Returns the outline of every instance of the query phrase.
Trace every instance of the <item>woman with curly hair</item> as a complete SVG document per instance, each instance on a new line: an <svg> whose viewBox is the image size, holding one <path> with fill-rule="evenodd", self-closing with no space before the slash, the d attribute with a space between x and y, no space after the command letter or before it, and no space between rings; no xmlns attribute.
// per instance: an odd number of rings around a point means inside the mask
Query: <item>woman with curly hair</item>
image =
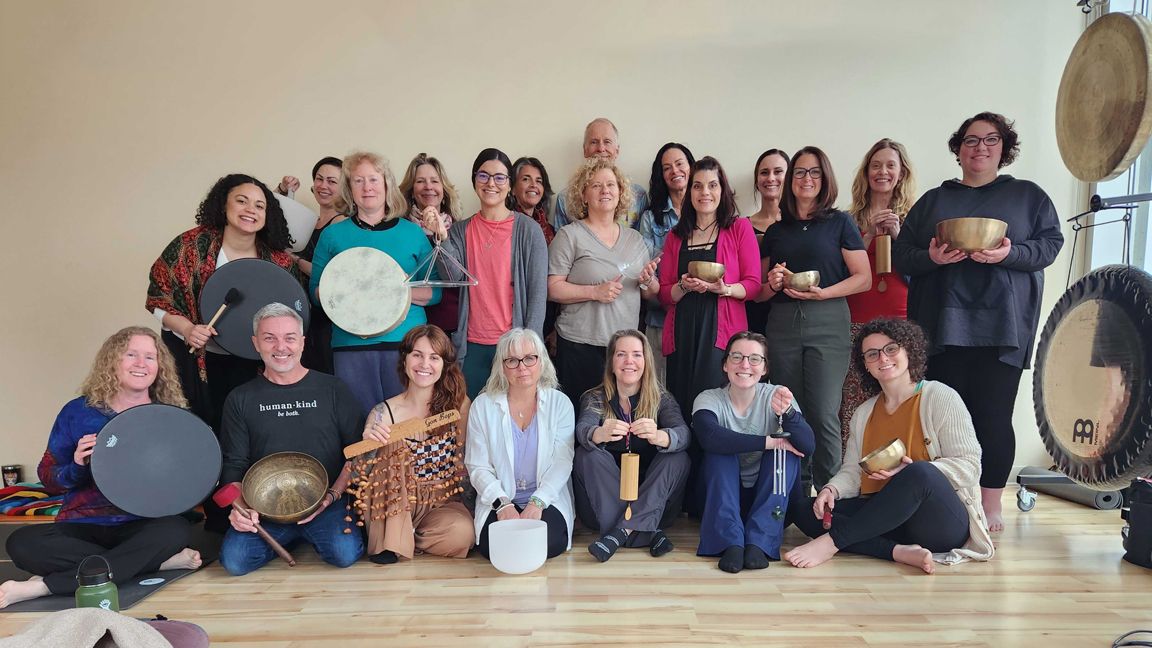
<svg viewBox="0 0 1152 648"><path fill-rule="evenodd" d="M50 493L64 494L64 503L53 524L34 524L17 529L7 540L6 549L17 567L36 575L25 581L6 581L0 585L0 607L50 594L69 595L75 591L77 566L88 556L101 555L109 562L115 583L122 584L132 581L140 574L167 569L197 569L202 562L198 552L187 547L191 537L191 524L182 517L142 518L123 511L108 501L95 484L88 461L101 428L118 413L141 404L160 403L187 408L172 355L152 329L128 326L104 341L80 390L82 395L68 402L59 413L49 436L47 449L38 467L38 476Z"/></svg>
<svg viewBox="0 0 1152 648"><path fill-rule="evenodd" d="M459 484L468 478L464 468L468 413L470 401L466 394L464 378L456 361L455 351L447 335L436 325L421 325L409 330L400 343L398 373L403 392L378 404L367 417L363 438L388 443L391 438L391 426L398 422L425 418L454 409L460 412L462 422L448 424L433 431L413 448L412 461L397 466L411 472L402 478L389 473L391 466L381 461L372 479L383 482L404 484L400 500L410 505L387 511L383 519L367 521L369 559L378 564L394 564L400 557L411 559L416 552L448 557L465 558L473 545L472 516L456 493Z"/></svg>
<svg viewBox="0 0 1152 648"><path fill-rule="evenodd" d="M176 359L177 370L191 409L215 430L219 430L223 404L231 389L257 376L258 361L230 355L210 340L217 332L206 324L212 314L199 311L200 292L218 266L237 259L256 258L272 262L288 271L302 283L306 280L287 251L292 242L280 203L262 182L246 174L231 174L218 179L201 203L196 216L197 226L175 238L152 265L145 307L164 325L161 338ZM197 352L189 356L188 347Z"/></svg>
<svg viewBox="0 0 1152 648"><path fill-rule="evenodd" d="M557 324L557 370L562 390L576 404L584 392L601 382L608 341L616 331L638 327L641 298L653 298L660 288L655 280L656 263L649 260L649 253L639 232L629 226L625 220L633 200L631 184L612 160L605 158L589 158L575 173L565 194L567 213L573 221L559 230L549 249L548 275L548 298L561 304Z"/></svg>
<svg viewBox="0 0 1152 648"><path fill-rule="evenodd" d="M1019 155L1019 137L1012 122L997 113L983 112L965 120L947 141L962 170L962 179L947 181L927 193L913 206L893 246L894 269L912 277L907 306L908 317L920 323L932 344L927 375L956 389L970 411L982 449L981 494L992 532L1003 530L1001 497L1015 457L1015 435L1012 418L1022 372L1030 367L1043 294L1043 270L1054 262L1064 241L1056 208L1045 192L1034 183L998 173ZM1007 223L1006 235L993 249L969 253L949 248L935 238L936 225L942 220L960 217L991 217Z"/></svg>
<svg viewBox="0 0 1152 648"><path fill-rule="evenodd" d="M410 162L399 184L399 190L409 204L407 218L421 227L430 240L435 236L435 231L423 226L425 219L431 219L439 223L445 231L450 231L454 224L462 220L460 199L453 184L448 178L442 163L437 158L420 152ZM444 288L438 304L424 308L429 323L437 326L450 335L458 328L459 288Z"/></svg>
<svg viewBox="0 0 1152 648"><path fill-rule="evenodd" d="M383 157L374 153L359 151L344 157L341 176L341 192L352 213L348 219L328 227L321 236L315 252L309 290L314 302L319 302L318 290L326 265L338 254L354 247L367 247L382 251L393 258L406 275L412 275L431 252L432 246L418 225L404 217L408 212L407 201L398 188L391 168ZM386 333L365 337L349 332L334 323L332 342L335 374L345 382L360 402L365 413L378 403L403 391L394 369L399 359L398 347L405 334L412 329L427 322L425 307L439 303L442 289L421 286L410 289L411 304L403 321ZM430 279L439 277L433 269ZM362 299L376 299L365 294Z"/></svg>
<svg viewBox="0 0 1152 648"><path fill-rule="evenodd" d="M952 564L968 560L989 560L994 552L978 490L981 471L981 451L967 409L957 392L945 384L924 379L929 349L923 332L916 323L897 319L876 319L864 326L853 343L852 361L864 376L864 387L873 396L855 411L842 468L820 491L816 499L806 498L790 512L792 521L813 540L786 553L784 559L798 567L815 567L842 550L911 565L931 574L937 562ZM908 452L894 469L863 473L859 459L895 439L902 440Z"/></svg>

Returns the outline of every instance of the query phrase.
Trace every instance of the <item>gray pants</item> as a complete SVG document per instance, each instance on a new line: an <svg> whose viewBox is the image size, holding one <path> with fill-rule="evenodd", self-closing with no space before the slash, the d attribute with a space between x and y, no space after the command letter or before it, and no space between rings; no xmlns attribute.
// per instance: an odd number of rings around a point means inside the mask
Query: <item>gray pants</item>
<svg viewBox="0 0 1152 648"><path fill-rule="evenodd" d="M580 445L575 451L573 477L577 513L585 525L605 534L621 527L634 531L629 538L628 546L645 546L651 537L651 533L664 527L668 521L663 520L670 501L675 509L682 496L690 464L686 452L658 453L641 476L637 500L632 503L632 516L630 520L623 520L627 502L620 500L620 469L612 453L602 448L590 451ZM678 510L667 510L670 516L676 516Z"/></svg>
<svg viewBox="0 0 1152 648"><path fill-rule="evenodd" d="M664 327L648 324L645 330L645 334L650 346L653 357L653 368L662 385L666 385L666 358L663 354L662 349L662 338Z"/></svg>
<svg viewBox="0 0 1152 648"><path fill-rule="evenodd" d="M845 299L838 298L824 301L790 302L774 303L768 315L765 333L768 340L769 372L771 382L790 388L814 432L816 445L813 455L804 459L804 472L811 475L802 480L821 488L839 471L842 461L839 409L851 351L850 316Z"/></svg>

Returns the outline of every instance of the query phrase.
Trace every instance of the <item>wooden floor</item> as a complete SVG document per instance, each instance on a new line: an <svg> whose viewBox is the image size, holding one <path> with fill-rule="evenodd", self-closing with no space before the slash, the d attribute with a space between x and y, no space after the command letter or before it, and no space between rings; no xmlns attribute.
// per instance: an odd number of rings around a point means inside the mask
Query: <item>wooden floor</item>
<svg viewBox="0 0 1152 648"><path fill-rule="evenodd" d="M129 612L138 618L157 614L198 623L209 632L213 646L274 648L380 646L621 646L738 645L763 646L1066 646L1073 647L1108 646L1117 635L1136 628L1152 628L1152 572L1121 561L1120 513L1095 511L1043 495L1032 513L1018 513L1011 488L1005 496L1007 530L998 537L998 553L991 563L940 567L934 577L887 561L843 555L820 567L805 571L774 562L768 570L731 575L718 571L715 560L695 557L696 526L684 520L671 535L678 549L659 560L640 550L623 550L607 564L597 564L585 550L591 534L578 532L573 549L530 576L502 576L478 556L464 561L426 557L398 565L379 566L363 561L345 571L325 566L309 551L300 551L303 564L291 569L278 562L245 577L231 578L217 564L170 585ZM1 614L0 636L13 635L42 614ZM801 539L792 528L784 545L788 549Z"/></svg>

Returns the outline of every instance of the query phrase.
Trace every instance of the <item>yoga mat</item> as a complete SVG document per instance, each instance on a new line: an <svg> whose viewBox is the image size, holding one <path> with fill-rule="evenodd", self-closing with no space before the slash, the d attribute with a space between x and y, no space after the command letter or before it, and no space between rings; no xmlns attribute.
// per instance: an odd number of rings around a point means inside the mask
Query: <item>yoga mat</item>
<svg viewBox="0 0 1152 648"><path fill-rule="evenodd" d="M1026 478L1028 488L1034 491L1050 495L1099 510L1111 510L1120 508L1123 498L1120 491L1100 491L1089 488L1073 481L1061 473L1033 467L1023 467L1018 476Z"/></svg>

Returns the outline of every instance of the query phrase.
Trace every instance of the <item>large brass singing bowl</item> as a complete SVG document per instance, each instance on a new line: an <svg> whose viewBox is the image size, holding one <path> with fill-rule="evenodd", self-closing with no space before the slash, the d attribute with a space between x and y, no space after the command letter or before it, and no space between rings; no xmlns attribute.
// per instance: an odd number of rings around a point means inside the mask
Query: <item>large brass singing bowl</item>
<svg viewBox="0 0 1152 648"><path fill-rule="evenodd" d="M786 288L802 292L810 291L814 287L819 285L820 279L820 275L819 271L810 271L796 272L786 276L784 282Z"/></svg>
<svg viewBox="0 0 1152 648"><path fill-rule="evenodd" d="M860 467L867 473L871 474L880 470L891 470L899 466L903 457L906 453L906 447L900 439L894 439L887 444L866 455L859 463Z"/></svg>
<svg viewBox="0 0 1152 648"><path fill-rule="evenodd" d="M725 268L724 264L704 261L691 261L688 265L688 275L709 283L714 283L722 279L724 274Z"/></svg>
<svg viewBox="0 0 1152 648"><path fill-rule="evenodd" d="M266 456L251 466L243 478L242 489L244 499L248 506L259 513L261 518L280 523L293 523L305 518L320 507L329 484L325 468L318 460L307 454L296 452L281 452Z"/></svg>
<svg viewBox="0 0 1152 648"><path fill-rule="evenodd" d="M938 222L936 228L936 238L938 243L947 244L950 249L958 249L968 254L978 251L998 248L1007 231L1007 223L998 219L971 217L944 220Z"/></svg>

